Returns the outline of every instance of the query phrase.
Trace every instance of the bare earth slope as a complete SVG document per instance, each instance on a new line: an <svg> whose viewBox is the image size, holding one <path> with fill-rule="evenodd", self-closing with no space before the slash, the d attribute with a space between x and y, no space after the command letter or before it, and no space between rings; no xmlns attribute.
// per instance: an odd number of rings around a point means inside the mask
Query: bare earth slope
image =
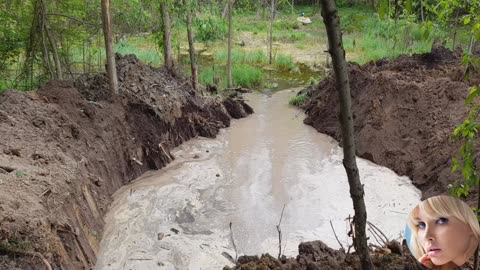
<svg viewBox="0 0 480 270"><path fill-rule="evenodd" d="M447 185L458 178L451 173L451 157L458 152L458 144L451 142L450 138L455 127L467 117L467 110L464 105L469 89L473 83L462 80L463 68L460 55L443 48L438 48L429 53L410 57L404 56L392 61L382 60L361 66L350 64L349 71L357 148L358 155L394 170L397 174L409 176L415 185L423 191L423 198L446 192ZM305 106L307 117L304 122L311 125L319 131L340 140L340 131L337 119L338 109L338 100L334 84L334 78L330 76L316 87L309 90L307 94L312 97Z"/></svg>
<svg viewBox="0 0 480 270"><path fill-rule="evenodd" d="M141 63L132 55L116 60L120 84L120 97L114 99L109 93L105 76L84 77L75 83L64 81L52 81L41 87L40 91L27 93L7 90L0 97L0 269L42 269L49 263L55 269L89 269L94 266L103 228L103 218L115 190L147 171L161 168L173 158L169 153L170 149L195 136L215 137L219 129L230 125L230 113L237 117L245 117L252 109L242 101L229 100L227 110L220 98L201 96L194 92L185 78L173 78L162 69L154 69ZM49 262L42 262L41 255ZM37 252L33 257L31 252Z"/></svg>

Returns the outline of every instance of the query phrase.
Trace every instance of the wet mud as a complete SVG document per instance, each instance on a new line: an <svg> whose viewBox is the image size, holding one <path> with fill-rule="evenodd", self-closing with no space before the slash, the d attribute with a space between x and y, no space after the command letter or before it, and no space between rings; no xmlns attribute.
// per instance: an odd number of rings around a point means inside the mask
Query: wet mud
<svg viewBox="0 0 480 270"><path fill-rule="evenodd" d="M103 218L111 201L112 194L118 189L149 170L160 169L173 160L171 149L196 136L215 137L221 128L230 126L231 113L240 119L252 111L239 97L227 102L234 107L227 111L221 98L200 95L191 88L188 79L172 76L162 69L155 69L140 62L133 56L117 58L117 69L120 85L120 95L114 98L109 94L106 75L82 76L77 82L61 81L52 81L44 85L36 92L20 92L7 89L0 97L0 269L38 269L50 265L54 269L91 269L95 264L105 222Z"/></svg>

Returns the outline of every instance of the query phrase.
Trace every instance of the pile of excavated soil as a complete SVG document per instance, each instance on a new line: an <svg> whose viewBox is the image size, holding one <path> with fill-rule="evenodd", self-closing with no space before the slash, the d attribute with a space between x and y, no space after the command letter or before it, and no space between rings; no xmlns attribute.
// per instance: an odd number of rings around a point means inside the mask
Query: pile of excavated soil
<svg viewBox="0 0 480 270"><path fill-rule="evenodd" d="M299 245L299 255L295 258L287 258L283 256L280 260L266 253L260 257L256 256L241 256L234 268L225 267L224 270L257 270L261 269L280 270L337 270L341 269L350 270L360 270L361 266L358 255L354 254L347 254L341 250L333 250L320 241L304 242ZM390 242L390 248L384 248L371 253L371 259L376 269L393 270L418 270L425 269L407 250L406 246L402 246L397 242Z"/></svg>
<svg viewBox="0 0 480 270"><path fill-rule="evenodd" d="M111 195L120 187L149 170L160 169L174 158L169 154L170 149L195 136L215 137L220 128L229 127L231 115L244 118L252 109L238 98L227 98L227 109L219 97L204 97L196 93L185 78L175 78L162 69L155 69L145 65L132 56L117 59L117 70L120 83L120 95L113 98L108 89L107 80L104 75L84 76L75 83L64 81L52 81L43 86L36 92L20 92L8 90L0 94L0 269L42 269L49 264L55 269L91 269L95 263L104 223L103 218L111 201Z"/></svg>
<svg viewBox="0 0 480 270"><path fill-rule="evenodd" d="M462 177L451 173L451 158L458 153L459 145L450 139L455 127L464 121L468 115L465 100L469 92L469 87L480 81L465 81L463 77L464 67L461 62L461 53L455 53L443 48L436 48L430 53L411 56L403 56L393 60L381 60L361 66L350 63L349 69L357 155L392 169L398 174L410 177L415 185L422 190L424 198L447 192L447 185ZM304 108L307 114L304 123L311 125L321 133L325 133L341 141L341 132L337 116L339 112L339 104L333 75L306 91L309 99Z"/></svg>

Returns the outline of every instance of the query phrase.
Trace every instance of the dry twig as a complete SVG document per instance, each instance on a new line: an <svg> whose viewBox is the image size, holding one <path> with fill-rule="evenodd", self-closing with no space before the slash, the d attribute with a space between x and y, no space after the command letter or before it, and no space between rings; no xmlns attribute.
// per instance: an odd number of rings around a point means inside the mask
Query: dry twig
<svg viewBox="0 0 480 270"><path fill-rule="evenodd" d="M280 259L282 252L282 236L281 229L280 227L283 216L284 211L285 207L285 203L284 206L283 206L279 222L277 226L276 227L278 232L279 244L279 252L278 259Z"/></svg>
<svg viewBox="0 0 480 270"><path fill-rule="evenodd" d="M330 224L333 231L335 237L341 248L341 249L345 251L345 249L342 244L339 240L336 233L331 220L330 219Z"/></svg>
<svg viewBox="0 0 480 270"><path fill-rule="evenodd" d="M231 221L229 225L230 229L230 235L231 239L235 252L235 259L234 263L236 264L238 256L237 248L235 243L234 240L233 232L232 227L232 223Z"/></svg>

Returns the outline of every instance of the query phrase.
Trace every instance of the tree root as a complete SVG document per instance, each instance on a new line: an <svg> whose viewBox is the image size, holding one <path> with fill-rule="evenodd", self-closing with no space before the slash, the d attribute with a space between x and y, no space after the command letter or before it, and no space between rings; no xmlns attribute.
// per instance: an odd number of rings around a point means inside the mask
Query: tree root
<svg viewBox="0 0 480 270"><path fill-rule="evenodd" d="M48 261L41 253L32 251L28 251L20 249L14 248L9 248L0 246L0 251L4 251L7 253L13 254L17 254L25 256L39 257L42 261L46 267L47 270L52 270L52 268L49 262Z"/></svg>

